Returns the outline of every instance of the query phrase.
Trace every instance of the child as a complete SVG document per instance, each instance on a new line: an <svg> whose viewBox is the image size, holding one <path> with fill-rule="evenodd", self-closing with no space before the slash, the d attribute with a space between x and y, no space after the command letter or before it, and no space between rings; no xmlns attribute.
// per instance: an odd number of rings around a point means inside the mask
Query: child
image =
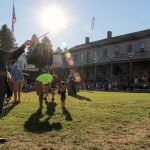
<svg viewBox="0 0 150 150"><path fill-rule="evenodd" d="M61 96L61 105L62 109L65 108L66 92L66 86L64 81L60 81L62 82L59 84L59 91L58 92Z"/></svg>
<svg viewBox="0 0 150 150"><path fill-rule="evenodd" d="M57 85L58 80L58 76L57 76L52 68L49 70L49 71L53 78L53 81L51 83L51 90L52 98L52 102L55 100L54 95L55 97Z"/></svg>

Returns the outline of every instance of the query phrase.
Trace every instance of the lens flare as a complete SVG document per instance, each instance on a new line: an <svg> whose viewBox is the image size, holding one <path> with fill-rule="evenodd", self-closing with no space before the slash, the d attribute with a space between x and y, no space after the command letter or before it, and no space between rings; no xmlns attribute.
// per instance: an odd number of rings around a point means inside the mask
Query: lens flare
<svg viewBox="0 0 150 150"><path fill-rule="evenodd" d="M67 43L66 42L62 42L62 44L61 42L62 48L67 48Z"/></svg>
<svg viewBox="0 0 150 150"><path fill-rule="evenodd" d="M67 52L65 56L67 57L65 58L71 58L71 53L69 52Z"/></svg>
<svg viewBox="0 0 150 150"><path fill-rule="evenodd" d="M71 59L69 60L68 61L69 66L70 65L74 65L74 61Z"/></svg>

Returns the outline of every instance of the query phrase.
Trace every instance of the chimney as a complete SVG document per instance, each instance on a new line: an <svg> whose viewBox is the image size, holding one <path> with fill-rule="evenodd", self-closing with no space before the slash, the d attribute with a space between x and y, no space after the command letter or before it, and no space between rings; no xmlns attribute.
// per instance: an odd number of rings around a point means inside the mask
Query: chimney
<svg viewBox="0 0 150 150"><path fill-rule="evenodd" d="M90 43L90 38L89 37L85 37L85 42L86 44Z"/></svg>
<svg viewBox="0 0 150 150"><path fill-rule="evenodd" d="M107 31L107 37L108 39L112 38L112 31Z"/></svg>

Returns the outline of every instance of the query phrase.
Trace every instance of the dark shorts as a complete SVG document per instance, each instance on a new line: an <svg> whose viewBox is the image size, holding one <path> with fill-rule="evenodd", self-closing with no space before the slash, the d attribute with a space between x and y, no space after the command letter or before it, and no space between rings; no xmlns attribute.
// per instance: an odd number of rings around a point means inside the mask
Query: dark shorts
<svg viewBox="0 0 150 150"><path fill-rule="evenodd" d="M7 82L7 74L4 72L0 71L0 94L5 95L8 91L9 86Z"/></svg>
<svg viewBox="0 0 150 150"><path fill-rule="evenodd" d="M61 94L61 101L65 101L66 99L66 95L65 94Z"/></svg>

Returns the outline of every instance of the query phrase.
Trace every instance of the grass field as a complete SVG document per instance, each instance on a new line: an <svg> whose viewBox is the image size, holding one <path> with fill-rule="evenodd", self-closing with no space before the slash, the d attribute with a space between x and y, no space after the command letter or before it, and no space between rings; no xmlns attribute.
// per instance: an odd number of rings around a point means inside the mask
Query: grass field
<svg viewBox="0 0 150 150"><path fill-rule="evenodd" d="M0 120L0 137L7 137L7 142L3 144L0 144L0 150L17 150L15 149L23 150L49 150L47 149L56 150L102 150L100 149L109 150L150 150L150 119L149 115L150 109L150 93L135 93L113 92L82 91L80 91L77 98L67 96L66 105L66 109L63 114L60 105L60 96L56 94L56 99L54 103L50 102L46 104L44 102L44 107L41 114L38 110L38 98L35 93L24 93L22 96L22 103L14 106L11 101L9 104L5 104L4 109L4 116Z"/></svg>

